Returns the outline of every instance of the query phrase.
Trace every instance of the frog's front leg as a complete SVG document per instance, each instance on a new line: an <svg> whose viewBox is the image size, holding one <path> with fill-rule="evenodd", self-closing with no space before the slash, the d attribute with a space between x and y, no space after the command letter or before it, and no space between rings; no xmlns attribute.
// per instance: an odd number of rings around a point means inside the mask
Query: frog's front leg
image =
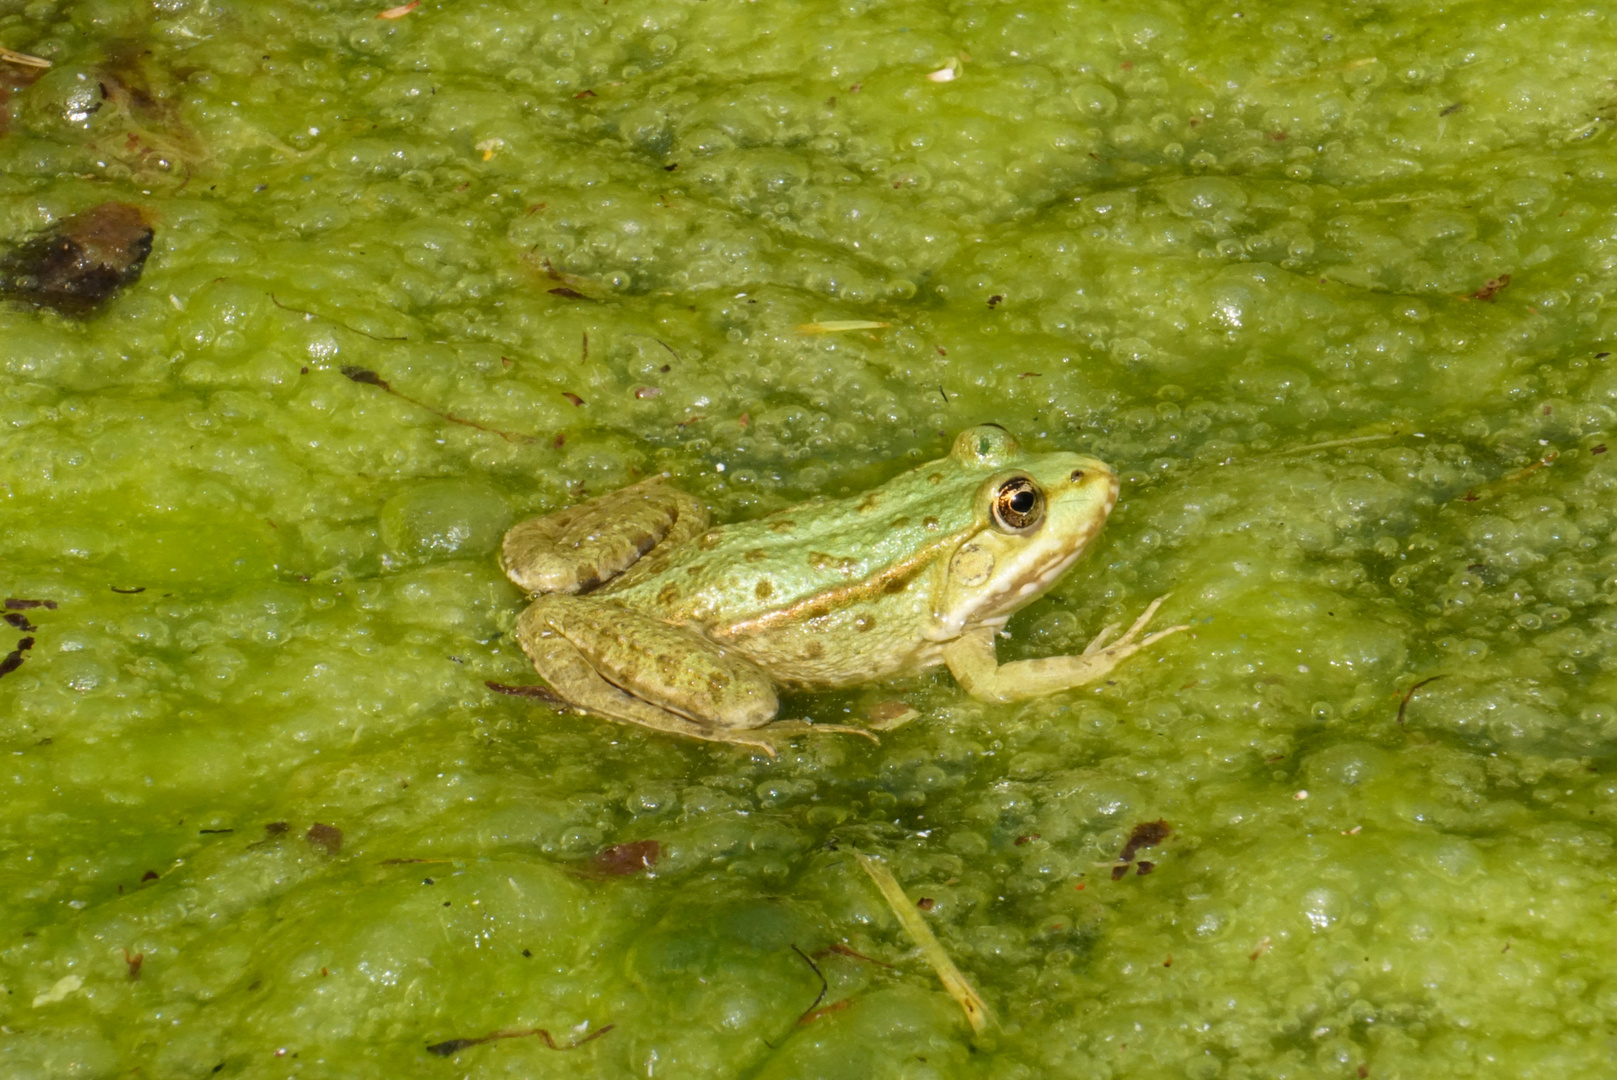
<svg viewBox="0 0 1617 1080"><path fill-rule="evenodd" d="M965 634L944 646L943 655L950 672L969 695L982 701L1005 702L1022 700L1081 686L1106 676L1119 662L1165 637L1189 628L1180 624L1141 637L1142 632L1166 597L1155 599L1122 637L1107 643L1116 626L1103 629L1082 654L1034 659L999 664L995 652L995 629L987 626Z"/></svg>
<svg viewBox="0 0 1617 1080"><path fill-rule="evenodd" d="M573 594L586 593L629 569L655 547L672 550L702 534L710 520L706 509L698 500L665 484L660 476L633 485L544 516L522 521L507 532L502 545L499 562L509 578L531 595L554 593Z"/></svg>
<svg viewBox="0 0 1617 1080"><path fill-rule="evenodd" d="M539 673L563 699L586 712L658 730L708 740L755 746L774 756L771 739L755 730L767 725L778 712L778 700L771 680L753 664L697 634L606 601L560 596L541 596L523 613L518 624L518 639Z"/></svg>

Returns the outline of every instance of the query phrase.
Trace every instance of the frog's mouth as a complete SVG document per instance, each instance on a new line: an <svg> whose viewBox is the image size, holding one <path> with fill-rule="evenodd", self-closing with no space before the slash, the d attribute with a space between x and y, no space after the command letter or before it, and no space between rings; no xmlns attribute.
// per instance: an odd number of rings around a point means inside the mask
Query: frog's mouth
<svg viewBox="0 0 1617 1080"><path fill-rule="evenodd" d="M1034 569L1032 578L1026 581L1015 590L1020 603L1025 603L1051 588L1059 578L1088 552L1104 530L1105 520L1104 515L1086 528L1076 542L1055 553L1052 557ZM1115 497L1108 504L1108 512L1115 501Z"/></svg>

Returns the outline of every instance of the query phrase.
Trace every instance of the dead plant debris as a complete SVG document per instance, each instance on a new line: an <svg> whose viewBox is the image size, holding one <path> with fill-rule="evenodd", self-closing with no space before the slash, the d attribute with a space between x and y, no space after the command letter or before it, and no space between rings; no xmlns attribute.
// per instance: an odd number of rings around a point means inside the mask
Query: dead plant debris
<svg viewBox="0 0 1617 1080"><path fill-rule="evenodd" d="M932 967L947 991L959 1004L974 1032L981 1034L988 1023L988 1013L983 1000L955 965L884 863L862 854L856 854L855 858L877 886L893 913Z"/></svg>
<svg viewBox="0 0 1617 1080"><path fill-rule="evenodd" d="M532 1037L538 1037L553 1051L571 1051L605 1035L616 1026L609 1024L570 1044L558 1044L546 1029L538 1028L496 1031L480 1037L451 1039L425 1047L429 1053L442 1057L452 1056L467 1048L499 1040Z"/></svg>
<svg viewBox="0 0 1617 1080"><path fill-rule="evenodd" d="M307 318L329 323L369 339L384 342L405 342L409 340L407 336L389 336L373 334L336 318L313 311L288 305L282 302L272 293L267 293L273 305L282 310L302 315Z"/></svg>
<svg viewBox="0 0 1617 1080"><path fill-rule="evenodd" d="M316 822L309 829L305 835L306 840L314 847L323 848L328 855L336 856L340 851L343 841L343 834L341 829L333 825Z"/></svg>
<svg viewBox="0 0 1617 1080"><path fill-rule="evenodd" d="M15 671L23 662L25 653L33 647L35 640L31 635L19 639L17 646L2 659L0 659L0 677Z"/></svg>
<svg viewBox="0 0 1617 1080"><path fill-rule="evenodd" d="M521 444L535 444L541 441L538 437L519 433L514 433L491 427L437 408L425 402L398 391L375 371L345 364L340 370L342 374L353 382L377 387L387 393L451 422L496 435L510 442Z"/></svg>
<svg viewBox="0 0 1617 1080"><path fill-rule="evenodd" d="M0 295L75 318L92 314L124 287L137 282L152 248L154 231L141 209L130 204L116 201L103 203L58 221L54 226L21 243L0 260Z"/></svg>
<svg viewBox="0 0 1617 1080"><path fill-rule="evenodd" d="M891 970L896 970L894 966L859 952L842 943L834 943L814 953L815 958L821 958L827 955L839 955L866 962Z"/></svg>
<svg viewBox="0 0 1617 1080"><path fill-rule="evenodd" d="M1396 723L1401 726L1405 724L1406 712L1409 704L1417 691L1429 684L1440 679L1447 677L1446 674L1437 674L1419 681L1410 686L1402 695L1397 713Z"/></svg>
<svg viewBox="0 0 1617 1080"><path fill-rule="evenodd" d="M1132 830L1128 840L1119 855L1119 861L1131 861L1139 850L1157 845L1170 835L1171 830L1165 820L1137 824Z"/></svg>
<svg viewBox="0 0 1617 1080"><path fill-rule="evenodd" d="M495 681L485 681L485 686L494 692L506 695L538 699L557 707L569 707L569 703L547 686L536 684L519 686L500 683Z"/></svg>
<svg viewBox="0 0 1617 1080"><path fill-rule="evenodd" d="M662 856L661 844L654 839L628 842L610 846L594 854L586 863L586 871L590 876L611 877L631 876L653 869Z"/></svg>
<svg viewBox="0 0 1617 1080"><path fill-rule="evenodd" d="M1512 274L1504 273L1495 278L1489 279L1484 285L1470 294L1466 295L1461 299L1491 302L1498 293L1510 285Z"/></svg>
<svg viewBox="0 0 1617 1080"><path fill-rule="evenodd" d="M820 983L820 988L816 997L809 1007L801 1014L797 1022L800 1025L807 1023L816 1012L828 991L829 985L823 973L811 957L795 944L791 944L791 948L808 966Z"/></svg>

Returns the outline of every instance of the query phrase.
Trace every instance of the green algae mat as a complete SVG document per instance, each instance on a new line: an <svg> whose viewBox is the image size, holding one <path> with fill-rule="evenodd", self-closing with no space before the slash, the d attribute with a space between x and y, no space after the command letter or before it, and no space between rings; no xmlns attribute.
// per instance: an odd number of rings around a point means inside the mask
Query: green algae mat
<svg viewBox="0 0 1617 1080"><path fill-rule="evenodd" d="M0 0L0 247L41 251L70 217L110 203L151 230L149 258L70 311L14 265L0 333L0 1074L12 1079L333 1077L1607 1078L1617 1073L1613 878L1617 775L1617 268L1617 25L1583 5L658 0L331 2ZM1011 706L974 703L944 673L785 700L784 716L881 727L879 746L841 734L796 739L778 758L638 731L490 689L539 681L511 636L523 600L494 560L508 525L662 471L729 522L881 483L979 422L1002 423L1033 449L1093 452L1121 473L1124 495L1096 552L1009 624L1002 659L1067 653L1167 593L1160 619L1190 625L1092 687ZM857 859L881 858L991 1014L976 1034Z"/></svg>

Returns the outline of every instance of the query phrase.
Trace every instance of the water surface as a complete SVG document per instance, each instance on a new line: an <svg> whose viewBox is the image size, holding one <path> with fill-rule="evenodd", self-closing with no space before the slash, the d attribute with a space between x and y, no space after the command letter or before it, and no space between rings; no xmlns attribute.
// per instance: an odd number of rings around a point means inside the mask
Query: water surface
<svg viewBox="0 0 1617 1080"><path fill-rule="evenodd" d="M1380 1078L1612 1076L1617 983L1610 974L1617 692L1614 311L1617 247L1609 13L1582 5L789 2L430 2L390 20L377 3L0 1L0 44L54 61L42 76L0 59L0 234L12 242L108 199L139 205L156 228L143 278L83 321L13 304L0 311L0 588L13 606L0 653L34 639L0 683L0 1071L10 1078L431 1076ZM802 741L777 761L565 715L484 685L535 681L509 634L521 601L492 558L510 522L664 469L729 521L879 482L979 421L1000 422L1035 447L1093 451L1120 469L1125 493L1098 553L1012 622L1005 658L1066 652L1171 591L1163 617L1193 625L1094 688L1003 708L966 700L946 674L786 702L792 715L855 723L899 699L921 714L874 746L835 735ZM849 853L882 855L996 1016L976 1039ZM656 840L651 872L598 873L603 849ZM1135 827L1162 820L1171 832L1112 871ZM891 324L834 334L799 329L835 319Z"/></svg>

